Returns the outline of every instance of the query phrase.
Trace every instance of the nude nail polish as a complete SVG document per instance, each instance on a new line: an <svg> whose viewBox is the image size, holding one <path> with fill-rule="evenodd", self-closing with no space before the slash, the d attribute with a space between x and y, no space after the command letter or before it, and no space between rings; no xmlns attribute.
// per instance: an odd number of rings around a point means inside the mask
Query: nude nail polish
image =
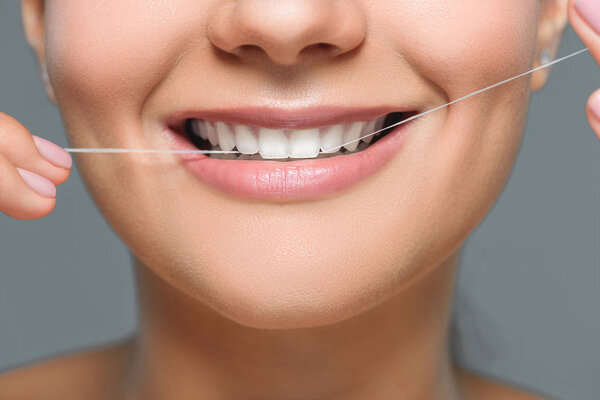
<svg viewBox="0 0 600 400"><path fill-rule="evenodd" d="M48 161L54 165L60 167L68 169L72 167L72 159L71 155L59 146L47 140L37 136L33 135L33 139L41 155Z"/></svg>
<svg viewBox="0 0 600 400"><path fill-rule="evenodd" d="M32 189L36 192L42 196L47 197L56 197L56 188L54 184L47 179L30 171L19 168L17 170L26 184Z"/></svg>
<svg viewBox="0 0 600 400"><path fill-rule="evenodd" d="M596 0L576 0L574 7L582 17L595 32L600 35L600 1Z"/></svg>

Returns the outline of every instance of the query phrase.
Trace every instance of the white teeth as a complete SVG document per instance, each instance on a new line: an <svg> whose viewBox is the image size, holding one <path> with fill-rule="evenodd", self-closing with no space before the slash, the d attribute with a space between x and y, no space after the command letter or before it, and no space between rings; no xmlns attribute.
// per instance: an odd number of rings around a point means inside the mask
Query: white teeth
<svg viewBox="0 0 600 400"><path fill-rule="evenodd" d="M259 149L258 140L251 130L248 126L240 125L235 125L236 139L236 146L239 151L243 154L247 154L251 155L257 153Z"/></svg>
<svg viewBox="0 0 600 400"><path fill-rule="evenodd" d="M196 135L201 137L202 139L207 140L208 138L206 128L204 123L198 120L193 120L191 126L192 126L192 130Z"/></svg>
<svg viewBox="0 0 600 400"><path fill-rule="evenodd" d="M320 138L319 129L309 129L305 130L296 130L292 131L289 141L290 157L293 158L312 158L317 157L321 146L321 142Z"/></svg>
<svg viewBox="0 0 600 400"><path fill-rule="evenodd" d="M341 146L343 142L343 134L344 130L343 125L335 125L325 130L325 133L321 139L321 151L325 153L334 153L340 150Z"/></svg>
<svg viewBox="0 0 600 400"><path fill-rule="evenodd" d="M217 134L216 130L212 124L207 122L206 125L207 134L208 138L209 141L212 146L217 146L218 142Z"/></svg>
<svg viewBox="0 0 600 400"><path fill-rule="evenodd" d="M377 121L373 120L368 123L367 124L361 136L367 135L368 133L370 136L365 137L361 140L368 144L369 143L373 140L374 135L370 135L372 133L376 131L375 126Z"/></svg>
<svg viewBox="0 0 600 400"><path fill-rule="evenodd" d="M216 128L219 145L223 151L231 151L236 145L236 138L234 134L231 130L228 125L222 122L216 122Z"/></svg>
<svg viewBox="0 0 600 400"><path fill-rule="evenodd" d="M385 116L375 120L340 124L320 128L304 129L277 129L263 128L220 122L211 122L195 119L191 121L191 129L193 134L209 141L214 150L231 151L235 149L244 157L234 153L235 159L249 160L260 159L284 159L289 158L296 159L335 156L342 154L341 149L343 143L352 142L344 145L346 153L364 150L371 142L375 135L369 136L361 140L357 140L365 135L370 134L380 129L383 125ZM231 159L224 157L217 157L223 159Z"/></svg>
<svg viewBox="0 0 600 400"><path fill-rule="evenodd" d="M346 143L350 141L354 142L346 144L343 146L349 151L355 151L359 143L358 139L361 135L364 125L365 127L365 122L355 122L357 123L352 123L344 134L343 143Z"/></svg>
<svg viewBox="0 0 600 400"><path fill-rule="evenodd" d="M261 128L259 134L259 151L261 156L266 159L272 159L289 158L289 143L284 131L285 130Z"/></svg>

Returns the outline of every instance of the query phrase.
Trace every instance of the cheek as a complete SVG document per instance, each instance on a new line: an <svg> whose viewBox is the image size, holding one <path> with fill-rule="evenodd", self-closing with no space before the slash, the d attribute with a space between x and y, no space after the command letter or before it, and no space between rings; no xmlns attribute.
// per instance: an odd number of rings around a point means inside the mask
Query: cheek
<svg viewBox="0 0 600 400"><path fill-rule="evenodd" d="M46 40L49 73L60 103L67 102L69 107L79 109L90 106L96 108L92 114L107 114L97 112L98 107L103 111L116 109L116 102L120 108L140 107L148 94L172 68L185 43L196 28L179 16L188 12L186 1L173 2L161 1L116 1L102 2L87 0L55 0L49 2L46 12L47 24Z"/></svg>
<svg viewBox="0 0 600 400"><path fill-rule="evenodd" d="M523 78L451 106L418 121L420 137L412 140L402 158L395 160L392 170L404 172L391 178L388 187L393 188L393 198L405 199L390 215L389 231L394 232L398 243L410 243L419 253L415 259L423 261L420 265L433 265L425 260L434 253L446 255L448 250L457 247L484 217L505 185L517 154L526 116L529 79ZM425 108L430 109L528 70L532 66L537 33L538 1L512 0L460 0L444 1L411 0L404 2L390 2L396 9L397 21L386 21L386 33L395 41L392 45L414 70L438 92L438 98Z"/></svg>
<svg viewBox="0 0 600 400"><path fill-rule="evenodd" d="M410 64L453 99L524 71L531 65L534 52L539 2L535 0L439 0L435 1L423 0L411 0L407 2L393 2L398 9L394 14L403 16L394 21L388 21L388 27L396 32L392 35L396 40L395 45L407 59Z"/></svg>

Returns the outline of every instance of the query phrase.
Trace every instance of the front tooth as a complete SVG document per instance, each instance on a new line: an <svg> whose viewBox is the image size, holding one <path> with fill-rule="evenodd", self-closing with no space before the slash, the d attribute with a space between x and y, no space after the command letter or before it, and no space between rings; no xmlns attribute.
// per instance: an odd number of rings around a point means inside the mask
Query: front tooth
<svg viewBox="0 0 600 400"><path fill-rule="evenodd" d="M214 128L213 124L206 122L206 125L205 123L208 139L209 141L212 146L217 146L218 142L218 139L216 129Z"/></svg>
<svg viewBox="0 0 600 400"><path fill-rule="evenodd" d="M291 135L289 140L290 158L313 158L318 156L321 145L319 129L308 129L304 130L294 130Z"/></svg>
<svg viewBox="0 0 600 400"><path fill-rule="evenodd" d="M369 134L370 136L365 137L361 140L368 144L373 140L374 135L370 135L377 130L375 129L376 121L377 120L371 120L373 121L368 122L362 134L362 136Z"/></svg>
<svg viewBox="0 0 600 400"><path fill-rule="evenodd" d="M355 140L356 141L350 143L343 146L349 151L354 151L357 147L359 141L355 139L359 138L363 128L366 122L356 122L351 124L349 128L344 135L343 142L344 143Z"/></svg>
<svg viewBox="0 0 600 400"><path fill-rule="evenodd" d="M194 119L193 121L192 119L192 129L194 133L202 138L202 139L207 140L208 138L206 127L204 121L202 121Z"/></svg>
<svg viewBox="0 0 600 400"><path fill-rule="evenodd" d="M231 151L235 147L236 143L236 138L231 130L228 125L222 122L216 122L216 128L219 144L222 150L227 151Z"/></svg>
<svg viewBox="0 0 600 400"><path fill-rule="evenodd" d="M286 138L284 130L263 128L259 130L259 142L258 140L259 151L262 157L266 159L281 158L288 158L289 154L288 145L288 139Z"/></svg>
<svg viewBox="0 0 600 400"><path fill-rule="evenodd" d="M325 153L335 153L340 150L341 146L343 142L343 125L335 125L327 129L325 133L321 139L321 151Z"/></svg>
<svg viewBox="0 0 600 400"><path fill-rule="evenodd" d="M238 150L243 154L253 154L257 153L259 149L258 145L258 141L256 137L248 126L238 125L235 126L236 138L236 145Z"/></svg>

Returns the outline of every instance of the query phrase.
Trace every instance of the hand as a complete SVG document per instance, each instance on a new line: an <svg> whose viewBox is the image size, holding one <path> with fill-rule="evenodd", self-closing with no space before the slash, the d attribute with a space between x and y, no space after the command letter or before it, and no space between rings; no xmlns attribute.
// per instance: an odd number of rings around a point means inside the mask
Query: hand
<svg viewBox="0 0 600 400"><path fill-rule="evenodd" d="M13 218L27 220L40 218L45 216L53 210L56 203L56 186L65 181L69 177L72 161L71 155L55 144L39 137L31 135L29 131L15 119L0 112L0 211Z"/></svg>
<svg viewBox="0 0 600 400"><path fill-rule="evenodd" d="M600 0L571 0L569 4L569 19L571 24L577 33L586 45L597 62L600 64ZM591 126L595 133L600 139L600 90L597 90L589 99L587 105L587 116Z"/></svg>

